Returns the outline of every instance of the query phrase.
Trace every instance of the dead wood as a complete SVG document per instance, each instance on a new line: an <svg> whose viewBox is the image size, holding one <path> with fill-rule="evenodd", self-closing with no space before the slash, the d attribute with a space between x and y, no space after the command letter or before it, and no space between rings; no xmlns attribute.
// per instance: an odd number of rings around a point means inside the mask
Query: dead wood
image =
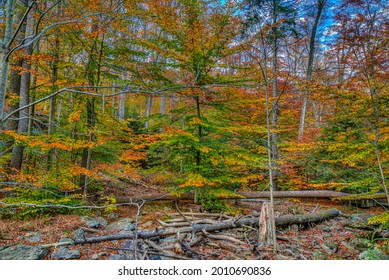
<svg viewBox="0 0 389 280"><path fill-rule="evenodd" d="M164 248L158 245L150 240L145 240L145 243L149 245L152 248L158 251L159 252L163 253L165 256L178 259L186 260L190 260L191 259L183 256L181 256L176 254L172 252L166 250L166 248Z"/></svg>
<svg viewBox="0 0 389 280"><path fill-rule="evenodd" d="M187 217L190 219L194 219L194 217L209 217L222 218L229 219L234 218L224 213L217 214L213 213L200 213L184 212L186 213L181 213L184 214L186 216L193 216L191 217ZM173 216L180 216L182 215L178 213L174 213L170 215Z"/></svg>
<svg viewBox="0 0 389 280"><path fill-rule="evenodd" d="M164 222L160 220L158 220L158 224L159 223L164 227L176 227L189 226L193 224L193 223L200 224L214 224L218 222L210 219L200 219L198 220L191 220L193 221L189 223L185 221L181 222L172 222L170 221Z"/></svg>
<svg viewBox="0 0 389 280"><path fill-rule="evenodd" d="M300 215L286 216L276 217L275 220L277 226L282 227L293 224L299 224L316 223L331 218L333 218L341 214L340 210L335 209L332 209L318 213L308 214L304 215Z"/></svg>
<svg viewBox="0 0 389 280"><path fill-rule="evenodd" d="M322 190L311 190L307 191L274 191L274 198L336 198L348 196L351 196L351 194L341 192ZM179 197L168 193L154 193L150 194L141 195L136 197L117 197L116 199L117 203L126 203L139 201L144 200L148 201L153 200L193 200L193 194L183 194ZM236 196L223 197L223 199L244 199L269 198L271 193L266 191L258 192L249 192L236 192Z"/></svg>
<svg viewBox="0 0 389 280"><path fill-rule="evenodd" d="M245 217L231 221L226 221L215 224L194 224L191 226L180 228L157 229L150 231L124 232L122 233L97 237L87 237L84 239L75 239L74 242L67 242L43 245L42 247L53 247L67 245L87 244L118 240L139 238L142 239L149 239L155 237L160 237L186 233L190 233L194 234L198 232L211 232L236 228L239 228L247 226L253 227L257 227L259 222L259 217ZM316 223L326 219L332 218L340 215L340 211L336 209L332 209L319 213L303 215L286 216L276 217L275 220L276 225L281 227L293 224Z"/></svg>
<svg viewBox="0 0 389 280"><path fill-rule="evenodd" d="M205 231L206 230L202 231L205 236L211 239L220 240L226 240L243 245L247 244L246 243L233 237L225 235L217 235L211 234L207 232Z"/></svg>
<svg viewBox="0 0 389 280"><path fill-rule="evenodd" d="M262 207L259 220L258 239L258 248L262 247L262 244L271 244L271 243L273 239L270 220L270 204L266 202L262 204Z"/></svg>

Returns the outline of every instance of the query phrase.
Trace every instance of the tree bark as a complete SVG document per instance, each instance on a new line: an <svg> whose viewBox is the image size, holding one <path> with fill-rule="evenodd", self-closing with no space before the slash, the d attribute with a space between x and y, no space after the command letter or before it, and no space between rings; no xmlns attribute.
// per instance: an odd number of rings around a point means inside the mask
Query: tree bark
<svg viewBox="0 0 389 280"><path fill-rule="evenodd" d="M57 29L55 32L55 39L53 49L53 54L54 58L52 62L52 75L51 79L52 85L52 91L55 92L58 90L57 83L56 85L58 78L58 71L59 49L59 34ZM48 134L50 135L54 133L55 133L55 120L57 97L56 95L50 98L49 126L48 127ZM55 149L51 149L48 154L47 157L47 170L51 169L52 162L53 160L53 156Z"/></svg>
<svg viewBox="0 0 389 280"><path fill-rule="evenodd" d="M118 119L122 121L125 119L125 109L126 99L126 95L127 94L124 93L120 94L119 99L119 106L118 115Z"/></svg>
<svg viewBox="0 0 389 280"><path fill-rule="evenodd" d="M145 117L148 118L151 114L152 104L153 98L152 96L148 96L147 99L147 108ZM145 129L149 129L149 120L147 120L145 124Z"/></svg>
<svg viewBox="0 0 389 280"><path fill-rule="evenodd" d="M7 0L5 8L5 32L4 37L0 42L1 47L0 48L0 119L4 118L5 101L5 97L8 78L9 58L8 53L9 55L10 48L9 44L12 37L13 29L14 4L14 0Z"/></svg>
<svg viewBox="0 0 389 280"><path fill-rule="evenodd" d="M21 76L20 89L20 96L19 107L23 107L29 104L29 97L31 74L31 64L28 58L23 60L22 65L23 71ZM22 145L18 145L13 148L12 152L12 156L10 164L10 167L21 171L22 164L24 147ZM18 134L28 133L29 115L29 107L19 111L18 131L17 129ZM27 18L26 25L25 42L27 44L33 34L33 17L30 13ZM33 44L30 44L25 48L24 53L27 57L31 57L33 50Z"/></svg>

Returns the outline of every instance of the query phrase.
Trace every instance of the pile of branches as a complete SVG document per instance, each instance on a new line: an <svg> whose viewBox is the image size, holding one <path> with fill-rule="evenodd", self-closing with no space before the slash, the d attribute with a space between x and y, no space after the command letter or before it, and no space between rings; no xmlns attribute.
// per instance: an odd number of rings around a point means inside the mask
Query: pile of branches
<svg viewBox="0 0 389 280"><path fill-rule="evenodd" d="M123 253L129 258L138 259L153 259L163 257L174 259L210 259L217 258L224 249L229 252L228 257L232 259L242 259L249 255L251 259L258 255L260 239L260 218L258 214L245 216L241 215L234 217L223 213L219 214L205 213L184 213L180 211L172 214L170 219L165 221L157 220L161 226L151 230L141 230L125 231L119 233L73 240L72 242L66 242L54 244L42 245L46 247L68 245L79 245L118 240L131 240L122 243L121 247L116 248L110 247L107 249L116 250ZM284 227L293 224L300 224L317 223L330 218L340 215L340 210L332 209L319 213L300 215L292 215L276 217L275 222L277 227ZM282 240L283 236L277 236L277 238Z"/></svg>

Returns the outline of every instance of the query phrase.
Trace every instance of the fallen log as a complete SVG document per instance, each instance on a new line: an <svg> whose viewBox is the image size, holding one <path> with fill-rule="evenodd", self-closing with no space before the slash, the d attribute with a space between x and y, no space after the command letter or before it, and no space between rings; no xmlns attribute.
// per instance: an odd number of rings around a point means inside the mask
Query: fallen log
<svg viewBox="0 0 389 280"><path fill-rule="evenodd" d="M248 217L237 220L226 221L215 224L194 224L190 226L176 229L172 228L164 229L157 228L151 231L137 231L137 237L141 239L149 239L155 237L161 237L175 235L179 232L180 234L185 233L190 233L194 234L198 232L211 232L236 228L244 227L246 226L257 227L259 223L259 217ZM341 214L339 210L335 209L331 209L320 213L301 215L276 217L275 220L276 226L285 226L291 224L316 223L326 219L335 217ZM58 246L69 245L86 244L127 239L135 239L135 232L125 232L119 234L96 237L89 237L82 239L76 239L72 242L66 242L42 245L43 248Z"/></svg>
<svg viewBox="0 0 389 280"><path fill-rule="evenodd" d="M323 211L323 212L305 215L301 215L285 216L277 217L275 218L276 226L283 227L293 224L301 224L314 223L322 221L331 218L333 218L341 214L339 210L335 209L330 209L332 210Z"/></svg>
<svg viewBox="0 0 389 280"><path fill-rule="evenodd" d="M274 198L338 198L347 196L351 196L351 194L340 192L324 190L311 190L307 191L274 191ZM116 200L117 203L126 203L135 202L143 200L145 201L164 200L193 200L194 197L193 194L187 193L179 196L173 195L169 193L154 193L150 194L147 194L134 197L117 197ZM247 199L266 198L270 198L270 192L266 191L262 191L254 192L242 191L244 192L236 192L236 195L227 196L221 199Z"/></svg>

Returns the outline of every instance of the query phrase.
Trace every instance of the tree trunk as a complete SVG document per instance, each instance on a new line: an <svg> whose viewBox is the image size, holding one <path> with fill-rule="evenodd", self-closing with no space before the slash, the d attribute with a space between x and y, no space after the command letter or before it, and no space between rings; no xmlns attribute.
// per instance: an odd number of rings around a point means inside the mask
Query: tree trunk
<svg viewBox="0 0 389 280"><path fill-rule="evenodd" d="M1 40L0 38L0 46L1 44L0 51L0 119L4 118L5 101L5 97L8 78L9 58L8 54L10 50L10 41L12 37L13 30L14 2L14 0L7 0L5 8L5 37Z"/></svg>
<svg viewBox="0 0 389 280"><path fill-rule="evenodd" d="M52 85L52 92L56 92L58 89L57 83L58 77L58 71L59 49L59 37L58 30L56 30L55 39L53 49L53 54L54 58L52 62L52 75L51 79ZM54 133L55 133L55 120L57 97L56 95L50 98L49 124L48 129L48 134L50 135ZM53 155L55 151L55 149L51 149L48 154L47 157L47 170L50 170L51 168L52 163L53 159Z"/></svg>
<svg viewBox="0 0 389 280"><path fill-rule="evenodd" d="M278 151L278 135L277 131L278 127L278 116L279 112L278 99L278 63L277 65L278 53L277 39L276 35L272 35L276 37L273 40L272 73L272 95L273 99L271 113L271 126L272 130L271 139L271 145L270 145L272 152L271 154L272 158L272 181L273 185L272 186L274 191L278 190L278 156L279 158ZM274 24L276 24L276 19L274 19Z"/></svg>
<svg viewBox="0 0 389 280"><path fill-rule="evenodd" d="M298 141L302 141L304 135L305 123L306 112L307 108L309 91L308 89L309 85L312 80L313 66L314 57L315 53L315 40L318 26L321 15L327 0L317 0L317 11L314 23L311 32L309 47L308 63L306 77L307 86L306 84L307 89L304 90L304 97L302 107L298 136Z"/></svg>
<svg viewBox="0 0 389 280"><path fill-rule="evenodd" d="M166 113L166 108L167 104L166 101L167 99L166 94L165 96L164 94L160 96L160 113L161 115L165 115Z"/></svg>
<svg viewBox="0 0 389 280"><path fill-rule="evenodd" d="M125 109L126 99L126 95L127 94L123 93L119 95L120 100L119 101L118 119L122 121L125 119Z"/></svg>
<svg viewBox="0 0 389 280"><path fill-rule="evenodd" d="M15 68L11 70L9 84L9 91L11 95L19 97L20 95L21 73L20 69L22 68L23 60L21 57L16 57L11 67ZM14 117L6 122L6 129L8 130L17 131L18 127L19 111L12 116ZM25 34L26 25L24 23L21 28L17 37L16 43L19 44L23 41ZM14 142L12 139L5 144L5 151L11 151L11 147L13 146ZM12 104L9 108L7 114L19 108L19 101L18 103ZM16 22L21 22L23 14L19 11L16 17ZM10 165L10 163L7 164Z"/></svg>
<svg viewBox="0 0 389 280"><path fill-rule="evenodd" d="M31 74L31 65L29 57L31 57L33 50L33 44L30 44L25 48L24 53L28 59L25 58L22 63L23 72L21 76L20 91L20 95L19 108L25 106L29 104L29 97ZM21 171L23 156L24 146L18 145L13 148L12 152L12 156L11 160L10 167ZM19 111L18 131L17 129L18 134L28 133L29 115L29 107ZM33 18L32 14L28 14L26 25L25 42L27 43L33 35Z"/></svg>
<svg viewBox="0 0 389 280"><path fill-rule="evenodd" d="M153 98L152 96L148 96L147 99L147 109L145 117L147 118L151 115L152 105ZM145 124L145 129L149 129L149 120L147 120Z"/></svg>
<svg viewBox="0 0 389 280"><path fill-rule="evenodd" d="M93 96L90 100L88 97L87 104L87 126L90 130L94 127L95 123L95 99ZM92 152L91 148L88 147L83 149L82 157L81 162L81 167L86 168L84 169L90 170L91 164L91 156ZM88 177L85 175L80 175L80 186L83 190L83 195L87 195ZM94 137L92 132L90 132L89 139L90 142L92 142Z"/></svg>

